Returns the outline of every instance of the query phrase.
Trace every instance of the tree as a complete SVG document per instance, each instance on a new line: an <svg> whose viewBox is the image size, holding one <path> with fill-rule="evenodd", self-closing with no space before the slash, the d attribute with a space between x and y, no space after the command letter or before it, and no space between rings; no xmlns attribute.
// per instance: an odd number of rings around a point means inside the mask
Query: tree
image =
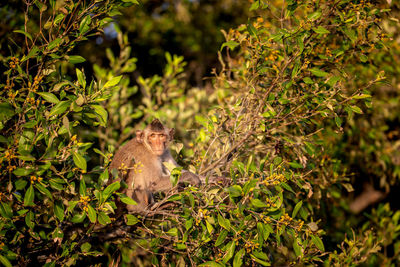
<svg viewBox="0 0 400 267"><path fill-rule="evenodd" d="M386 76L379 66L370 66L385 50L386 46L394 46L379 26L380 20L388 21L386 4L363 1L274 1L251 1L249 22L224 32L225 39L219 54L221 69L214 72L212 89L191 88L185 78L185 63L182 57L165 53L166 63L162 75L131 78L138 62L132 56L128 35L116 27L119 51L106 50L110 66L93 64L94 78L88 80L85 69L76 67L85 60L84 55L73 55L77 44L99 33L124 6L138 1L65 2L61 1L26 2L26 16L18 15L14 21L19 28L10 36L24 41L11 43L8 52L2 42L4 70L0 107L1 137L1 193L0 211L2 226L0 260L5 266L34 264L63 265L106 263L126 265L131 264L225 266L319 264L341 266L362 264L397 264L399 255L396 239L400 212L393 212L387 204L372 211L373 219L361 223L347 212L348 205L342 196L352 189L346 164L338 154L343 153L340 138L371 105L372 92L380 87ZM114 150L131 137L135 129L155 117L161 118L179 130L178 137L184 141L172 147L184 165L207 178L223 177L221 184L209 184L201 188L190 187L160 197L157 209L145 216L126 214L116 218L116 199L128 204L134 201L117 191L124 183L114 182L107 168ZM393 256L381 252L381 246L393 248Z"/></svg>

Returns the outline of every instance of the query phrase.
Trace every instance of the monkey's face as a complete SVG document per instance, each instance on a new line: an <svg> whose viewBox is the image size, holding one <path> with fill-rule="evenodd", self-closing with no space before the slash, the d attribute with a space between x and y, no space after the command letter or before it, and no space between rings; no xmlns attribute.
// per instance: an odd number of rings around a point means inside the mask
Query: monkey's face
<svg viewBox="0 0 400 267"><path fill-rule="evenodd" d="M167 143L168 139L166 134L164 132L156 133L158 132L153 132L148 136L147 141L153 153L158 156L161 156L167 148Z"/></svg>

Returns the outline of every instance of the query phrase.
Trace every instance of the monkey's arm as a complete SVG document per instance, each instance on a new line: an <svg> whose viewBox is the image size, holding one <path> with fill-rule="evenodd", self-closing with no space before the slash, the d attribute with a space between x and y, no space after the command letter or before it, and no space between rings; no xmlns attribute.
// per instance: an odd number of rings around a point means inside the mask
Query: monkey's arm
<svg viewBox="0 0 400 267"><path fill-rule="evenodd" d="M187 170L182 170L181 174L180 181L187 182L192 185L196 186L200 186L202 184L201 181L197 175Z"/></svg>
<svg viewBox="0 0 400 267"><path fill-rule="evenodd" d="M187 170L182 169L181 174L180 181L189 183L189 184L197 186L201 185L201 181L197 175ZM175 160L174 160L169 151L163 156L163 162L168 162L172 164L177 167L179 167L179 166ZM169 174L169 171L166 172Z"/></svg>
<svg viewBox="0 0 400 267"><path fill-rule="evenodd" d="M170 180L170 176L166 175L163 175L160 179L154 182L149 185L149 189L153 192L165 192L170 190L174 187L173 186ZM179 182L181 185L181 182L186 182L192 185L196 186L200 186L201 182L198 176L190 172L191 171L182 170L182 173Z"/></svg>

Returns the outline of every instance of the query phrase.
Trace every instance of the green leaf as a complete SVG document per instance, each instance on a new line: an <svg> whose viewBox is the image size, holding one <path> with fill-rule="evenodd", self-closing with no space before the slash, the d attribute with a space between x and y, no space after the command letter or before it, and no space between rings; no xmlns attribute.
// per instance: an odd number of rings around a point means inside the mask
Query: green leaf
<svg viewBox="0 0 400 267"><path fill-rule="evenodd" d="M266 261L268 261L269 260L268 255L261 251L253 251L253 253L252 254L259 259Z"/></svg>
<svg viewBox="0 0 400 267"><path fill-rule="evenodd" d="M289 162L289 165L293 168L304 168L303 165L297 162Z"/></svg>
<svg viewBox="0 0 400 267"><path fill-rule="evenodd" d="M37 92L37 94L43 97L46 101L51 103L58 104L60 102L58 98L54 94L47 92Z"/></svg>
<svg viewBox="0 0 400 267"><path fill-rule="evenodd" d="M373 97L369 94L359 93L361 94L355 95L351 98L356 99L362 99L369 98Z"/></svg>
<svg viewBox="0 0 400 267"><path fill-rule="evenodd" d="M339 76L333 76L329 78L326 82L326 84L332 87L342 78Z"/></svg>
<svg viewBox="0 0 400 267"><path fill-rule="evenodd" d="M212 234L214 232L214 228L207 219L206 221L206 227L209 234Z"/></svg>
<svg viewBox="0 0 400 267"><path fill-rule="evenodd" d="M29 211L25 216L25 222L28 227L32 229L33 229L35 225L34 220L34 213L31 211Z"/></svg>
<svg viewBox="0 0 400 267"><path fill-rule="evenodd" d="M102 211L101 210L98 214L98 220L100 224L105 225L109 224L111 223L111 219L110 218L107 214Z"/></svg>
<svg viewBox="0 0 400 267"><path fill-rule="evenodd" d="M3 122L9 120L15 113L13 106L11 104L4 102L2 103L0 103L0 122Z"/></svg>
<svg viewBox="0 0 400 267"><path fill-rule="evenodd" d="M263 113L262 114L263 117L267 118L271 117L275 117L277 114L275 110L274 111L273 107L268 104L266 104L267 111Z"/></svg>
<svg viewBox="0 0 400 267"><path fill-rule="evenodd" d="M81 246L81 250L84 254L85 253L89 252L92 246L89 242L86 242L82 244Z"/></svg>
<svg viewBox="0 0 400 267"><path fill-rule="evenodd" d="M321 26L316 27L318 28L313 28L314 31L319 34L327 34L331 32L325 28Z"/></svg>
<svg viewBox="0 0 400 267"><path fill-rule="evenodd" d="M324 251L325 251L324 245L321 239L317 236L312 235L311 237L312 241L319 250Z"/></svg>
<svg viewBox="0 0 400 267"><path fill-rule="evenodd" d="M71 103L70 101L62 101L57 104L50 110L49 117L53 116L54 115L62 114L63 113L67 110Z"/></svg>
<svg viewBox="0 0 400 267"><path fill-rule="evenodd" d="M2 202L1 200L0 205L0 213L2 217L9 219L11 219L13 215L13 212L9 204L5 202Z"/></svg>
<svg viewBox="0 0 400 267"><path fill-rule="evenodd" d="M264 241L264 228L262 223L260 222L257 223L258 238L258 242L262 248L262 246Z"/></svg>
<svg viewBox="0 0 400 267"><path fill-rule="evenodd" d="M106 201L112 194L113 193L119 189L120 187L120 182L118 181L115 182L109 185L104 189L103 193L104 201Z"/></svg>
<svg viewBox="0 0 400 267"><path fill-rule="evenodd" d="M229 219L226 219L219 214L218 215L218 221L219 225L229 231L231 227L231 225Z"/></svg>
<svg viewBox="0 0 400 267"><path fill-rule="evenodd" d="M26 176L33 172L33 170L32 169L22 168L18 168L14 170L13 173L14 175L19 176Z"/></svg>
<svg viewBox="0 0 400 267"><path fill-rule="evenodd" d="M103 88L107 88L115 86L119 83L122 77L122 74L121 76L113 77L111 80L107 81Z"/></svg>
<svg viewBox="0 0 400 267"><path fill-rule="evenodd" d="M214 261L208 261L204 263L203 263L197 266L202 267L225 267L225 265L218 263Z"/></svg>
<svg viewBox="0 0 400 267"><path fill-rule="evenodd" d="M178 236L178 230L175 226L174 228L172 228L167 232L165 233L172 236Z"/></svg>
<svg viewBox="0 0 400 267"><path fill-rule="evenodd" d="M31 128L35 127L38 123L38 121L34 120L30 121L27 121L29 122L23 124L22 127L27 128Z"/></svg>
<svg viewBox="0 0 400 267"><path fill-rule="evenodd" d="M312 74L318 77L325 77L330 73L328 73L317 68L311 68L310 71Z"/></svg>
<svg viewBox="0 0 400 267"><path fill-rule="evenodd" d="M63 42L63 39L61 38L56 38L56 39L49 43L48 47L47 45L47 50L49 51L55 48Z"/></svg>
<svg viewBox="0 0 400 267"><path fill-rule="evenodd" d="M72 212L78 203L78 201L69 201L67 210L68 212Z"/></svg>
<svg viewBox="0 0 400 267"><path fill-rule="evenodd" d="M86 217L86 213L84 212L80 213L82 214L76 214L71 218L71 222L76 223L82 223Z"/></svg>
<svg viewBox="0 0 400 267"><path fill-rule="evenodd" d="M357 106L356 106L352 105L354 106L349 106L352 111L359 114L363 114L363 111Z"/></svg>
<svg viewBox="0 0 400 267"><path fill-rule="evenodd" d="M263 226L263 233L262 231L264 242L267 240L268 240L269 235L272 233L273 233L273 228L270 226L272 225L266 224L261 225Z"/></svg>
<svg viewBox="0 0 400 267"><path fill-rule="evenodd" d="M24 189L28 182L26 180L22 179L18 179L15 183L15 189L18 190Z"/></svg>
<svg viewBox="0 0 400 267"><path fill-rule="evenodd" d="M87 214L89 218L89 219L93 224L94 222L95 224L96 220L97 215L95 210L91 205L87 205L88 209Z"/></svg>
<svg viewBox="0 0 400 267"><path fill-rule="evenodd" d="M222 244L225 240L228 234L228 231L224 229L219 233L219 235L215 243L215 247L217 247Z"/></svg>
<svg viewBox="0 0 400 267"><path fill-rule="evenodd" d="M247 25L247 29L250 35L254 36L252 37L257 37L257 31L256 29L250 21Z"/></svg>
<svg viewBox="0 0 400 267"><path fill-rule="evenodd" d="M15 30L12 32L19 33L20 33L24 35L28 38L31 40L29 41L33 41L31 34L29 34L29 33L22 30Z"/></svg>
<svg viewBox="0 0 400 267"><path fill-rule="evenodd" d="M64 207L62 203L58 201L57 201L54 206L54 212L56 216L59 220L61 223L64 219Z"/></svg>
<svg viewBox="0 0 400 267"><path fill-rule="evenodd" d="M106 126L108 118L108 114L107 112L102 106L98 105L91 105L91 106L94 110L97 115L99 115L100 120L100 125L104 127Z"/></svg>
<svg viewBox="0 0 400 267"><path fill-rule="evenodd" d="M227 247L227 251L225 255L222 260L223 260L224 263L226 263L233 257L235 250L236 247L236 243L234 241L230 241L232 242L228 243Z"/></svg>
<svg viewBox="0 0 400 267"><path fill-rule="evenodd" d="M233 267L241 267L243 264L243 259L242 261L244 254L245 256L245 249L243 248L239 250L236 254L233 261Z"/></svg>
<svg viewBox="0 0 400 267"><path fill-rule="evenodd" d="M90 29L91 19L90 15L88 15L81 21L79 29L80 34L84 34Z"/></svg>
<svg viewBox="0 0 400 267"><path fill-rule="evenodd" d="M227 190L229 193L231 197L238 197L242 195L242 188L238 185L234 185L228 188L227 189Z"/></svg>
<svg viewBox="0 0 400 267"><path fill-rule="evenodd" d="M309 18L307 19L313 20L317 20L322 14L322 12L318 10L318 11L312 13L307 16Z"/></svg>
<svg viewBox="0 0 400 267"><path fill-rule="evenodd" d="M21 59L22 62L27 60L28 59L29 59L36 56L40 50L39 49L37 46L33 46L29 51L29 53Z"/></svg>
<svg viewBox="0 0 400 267"><path fill-rule="evenodd" d="M277 157L274 158L273 162L275 166L277 166L281 164L283 160L282 157L277 156Z"/></svg>
<svg viewBox="0 0 400 267"><path fill-rule="evenodd" d="M348 27L345 27L343 30L343 31L348 38L349 36L349 39L353 42L351 43L355 43L357 40L357 32L354 30Z"/></svg>
<svg viewBox="0 0 400 267"><path fill-rule="evenodd" d="M360 54L360 61L364 63L368 61L368 56L367 56L364 54Z"/></svg>
<svg viewBox="0 0 400 267"><path fill-rule="evenodd" d="M86 186L84 178L83 177L80 181L79 192L80 195L82 196L86 196Z"/></svg>
<svg viewBox="0 0 400 267"><path fill-rule="evenodd" d="M342 123L342 119L340 117L336 116L335 116L334 120L335 118L335 122L338 128L339 127L340 128Z"/></svg>
<svg viewBox="0 0 400 267"><path fill-rule="evenodd" d="M134 225L139 222L139 220L136 216L129 214L127 214L126 217L127 221L126 222L127 225Z"/></svg>
<svg viewBox="0 0 400 267"><path fill-rule="evenodd" d="M1 255L0 256L0 262L6 267L12 267L12 265L7 258Z"/></svg>
<svg viewBox="0 0 400 267"><path fill-rule="evenodd" d="M54 24L57 25L65 16L66 15L61 13L57 15L54 20Z"/></svg>
<svg viewBox="0 0 400 267"><path fill-rule="evenodd" d="M256 198L255 200L254 198L250 200L251 203L254 207L259 208L265 208L269 206L265 205L267 204L261 201L261 200Z"/></svg>
<svg viewBox="0 0 400 267"><path fill-rule="evenodd" d="M24 198L24 206L33 206L34 204L34 189L32 183L26 192Z"/></svg>
<svg viewBox="0 0 400 267"><path fill-rule="evenodd" d="M139 4L138 0L122 0L123 2L136 4L139 5Z"/></svg>
<svg viewBox="0 0 400 267"><path fill-rule="evenodd" d="M271 263L265 261L258 258L253 254L250 255L252 259L263 266L271 266Z"/></svg>
<svg viewBox="0 0 400 267"><path fill-rule="evenodd" d="M64 185L63 187L62 183L58 182L60 181L55 179L50 179L49 182L50 186L55 189L58 190L64 190Z"/></svg>
<svg viewBox="0 0 400 267"><path fill-rule="evenodd" d="M81 56L77 55L73 55L68 57L68 61L72 64L76 64L81 63L86 61L86 59Z"/></svg>
<svg viewBox="0 0 400 267"><path fill-rule="evenodd" d="M297 76L298 73L300 68L300 62L296 62L296 63L292 71L291 78L292 76L292 79Z"/></svg>
<svg viewBox="0 0 400 267"><path fill-rule="evenodd" d="M298 238L295 238L293 242L293 247L296 257L302 257L303 255L303 251L302 247L298 244L299 240L298 242Z"/></svg>
<svg viewBox="0 0 400 267"><path fill-rule="evenodd" d="M35 185L35 189L36 187L40 192L48 197L48 198L53 199L53 197L49 190L41 184L40 183L36 183Z"/></svg>
<svg viewBox="0 0 400 267"><path fill-rule="evenodd" d="M76 74L78 79L79 84L84 88L86 88L86 79L84 74L81 70L77 68L76 70Z"/></svg>
<svg viewBox="0 0 400 267"><path fill-rule="evenodd" d="M292 216L290 217L294 218L295 218L295 217L297 214L299 210L302 206L303 202L301 201L296 204L294 210L293 208Z"/></svg>
<svg viewBox="0 0 400 267"><path fill-rule="evenodd" d="M120 200L124 203L128 205L137 205L137 202L131 198L127 196L123 196L125 197L120 197Z"/></svg>
<svg viewBox="0 0 400 267"><path fill-rule="evenodd" d="M224 47L228 47L230 50L234 50L239 44L238 42L233 41L229 41L224 43L223 43L221 47L221 51Z"/></svg>
<svg viewBox="0 0 400 267"><path fill-rule="evenodd" d="M76 166L85 171L86 171L87 167L87 164L85 158L78 152L80 151L76 152L74 151L72 152L73 156L73 160Z"/></svg>

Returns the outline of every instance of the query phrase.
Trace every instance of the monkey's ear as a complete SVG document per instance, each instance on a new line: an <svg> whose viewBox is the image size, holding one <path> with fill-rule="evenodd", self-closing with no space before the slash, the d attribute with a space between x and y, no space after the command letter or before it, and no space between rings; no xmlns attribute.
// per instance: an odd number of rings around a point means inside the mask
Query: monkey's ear
<svg viewBox="0 0 400 267"><path fill-rule="evenodd" d="M144 137L144 131L140 130L137 130L136 133L136 139L138 143L143 143Z"/></svg>
<svg viewBox="0 0 400 267"><path fill-rule="evenodd" d="M169 138L170 140L168 141L172 141L174 137L175 129L173 128L172 127L169 131Z"/></svg>

